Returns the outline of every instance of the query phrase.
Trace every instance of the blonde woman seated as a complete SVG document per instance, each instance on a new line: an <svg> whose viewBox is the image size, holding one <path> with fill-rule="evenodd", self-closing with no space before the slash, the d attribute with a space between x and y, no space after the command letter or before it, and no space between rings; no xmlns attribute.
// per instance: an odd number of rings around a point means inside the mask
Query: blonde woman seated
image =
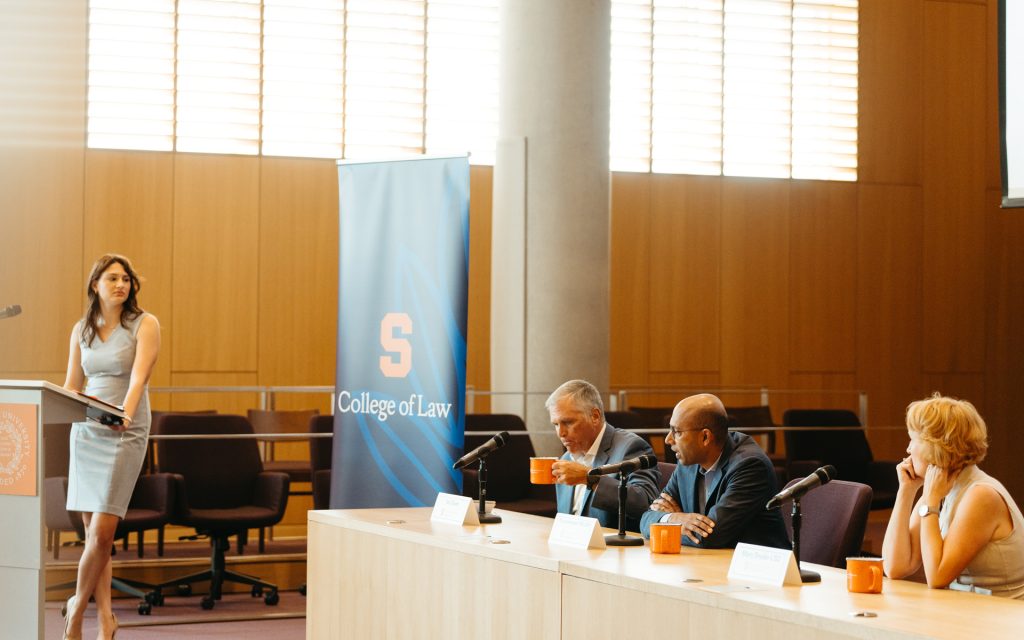
<svg viewBox="0 0 1024 640"><path fill-rule="evenodd" d="M906 421L910 439L906 457L897 467L900 490L883 541L884 570L890 578L903 578L923 568L929 587L968 590L1024 600L1024 516L1002 484L975 466L984 459L988 447L986 425L971 402L936 395L908 405ZM914 504L918 491L923 487L922 496Z"/></svg>

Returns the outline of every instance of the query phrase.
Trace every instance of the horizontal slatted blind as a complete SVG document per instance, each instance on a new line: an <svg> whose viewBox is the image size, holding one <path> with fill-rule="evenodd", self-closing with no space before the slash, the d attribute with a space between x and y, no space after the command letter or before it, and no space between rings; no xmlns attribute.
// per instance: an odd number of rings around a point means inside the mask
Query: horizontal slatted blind
<svg viewBox="0 0 1024 640"><path fill-rule="evenodd" d="M175 0L91 0L89 16L88 107L87 144L91 147L170 151L174 145Z"/></svg>
<svg viewBox="0 0 1024 640"><path fill-rule="evenodd" d="M100 147L351 158L471 152L473 163L493 163L497 126L498 0L90 0L89 146ZM719 175L856 180L858 0L612 0L610 153L612 170Z"/></svg>
<svg viewBox="0 0 1024 640"><path fill-rule="evenodd" d="M345 15L342 4L334 0L264 0L263 31L262 153L266 155L340 158L342 154Z"/></svg>
<svg viewBox="0 0 1024 640"><path fill-rule="evenodd" d="M856 180L858 0L613 0L612 26L611 169L691 174Z"/></svg>

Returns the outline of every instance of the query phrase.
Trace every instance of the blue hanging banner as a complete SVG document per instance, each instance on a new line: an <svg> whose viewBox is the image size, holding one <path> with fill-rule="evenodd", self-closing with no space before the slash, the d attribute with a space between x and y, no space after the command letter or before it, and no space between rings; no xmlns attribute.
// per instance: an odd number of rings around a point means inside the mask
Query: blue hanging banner
<svg viewBox="0 0 1024 640"><path fill-rule="evenodd" d="M469 166L467 157L367 162L339 161L340 216L339 299L331 509L433 505L438 492L461 493L462 473L452 470L452 463L462 454L465 410L466 327L469 231Z"/></svg>

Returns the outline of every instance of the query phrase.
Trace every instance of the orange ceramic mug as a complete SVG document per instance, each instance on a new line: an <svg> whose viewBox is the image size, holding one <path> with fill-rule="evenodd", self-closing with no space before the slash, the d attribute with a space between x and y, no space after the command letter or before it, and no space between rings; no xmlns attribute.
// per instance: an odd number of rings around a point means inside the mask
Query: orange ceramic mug
<svg viewBox="0 0 1024 640"><path fill-rule="evenodd" d="M652 553L669 554L678 554L681 549L681 523L652 523L650 527L650 549Z"/></svg>
<svg viewBox="0 0 1024 640"><path fill-rule="evenodd" d="M552 472L553 464L559 459L556 457L530 457L530 482L534 484L555 484L555 479Z"/></svg>
<svg viewBox="0 0 1024 640"><path fill-rule="evenodd" d="M865 557L850 557L846 559L847 565L847 583L848 591L856 593L881 593L883 582L883 567L881 558Z"/></svg>

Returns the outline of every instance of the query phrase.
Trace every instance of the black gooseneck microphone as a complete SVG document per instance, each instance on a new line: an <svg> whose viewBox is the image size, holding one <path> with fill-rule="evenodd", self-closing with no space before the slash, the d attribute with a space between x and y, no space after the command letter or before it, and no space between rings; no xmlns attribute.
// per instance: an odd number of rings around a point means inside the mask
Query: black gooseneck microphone
<svg viewBox="0 0 1024 640"><path fill-rule="evenodd" d="M510 436L506 430L495 435L489 440L475 449L467 453L453 464L453 469L458 470L463 468L490 454L494 451L506 445Z"/></svg>
<svg viewBox="0 0 1024 640"><path fill-rule="evenodd" d="M605 543L610 546L644 546L643 538L627 535L625 531L627 492L627 481L629 476L633 471L650 468L657 465L657 459L654 455L646 454L617 463L606 465L589 470L587 476L589 480L598 480L600 476L619 473L618 494L618 533L605 535Z"/></svg>
<svg viewBox="0 0 1024 640"><path fill-rule="evenodd" d="M642 455L635 458L630 459L617 463L606 465L589 470L587 475L591 478L618 473L628 474L640 469L647 469L653 467L657 464L657 457L653 455Z"/></svg>
<svg viewBox="0 0 1024 640"><path fill-rule="evenodd" d="M791 499L798 499L811 490L819 486L826 484L837 476L837 469L832 465L825 465L803 479L775 495L766 505L766 510L777 508L784 502Z"/></svg>

